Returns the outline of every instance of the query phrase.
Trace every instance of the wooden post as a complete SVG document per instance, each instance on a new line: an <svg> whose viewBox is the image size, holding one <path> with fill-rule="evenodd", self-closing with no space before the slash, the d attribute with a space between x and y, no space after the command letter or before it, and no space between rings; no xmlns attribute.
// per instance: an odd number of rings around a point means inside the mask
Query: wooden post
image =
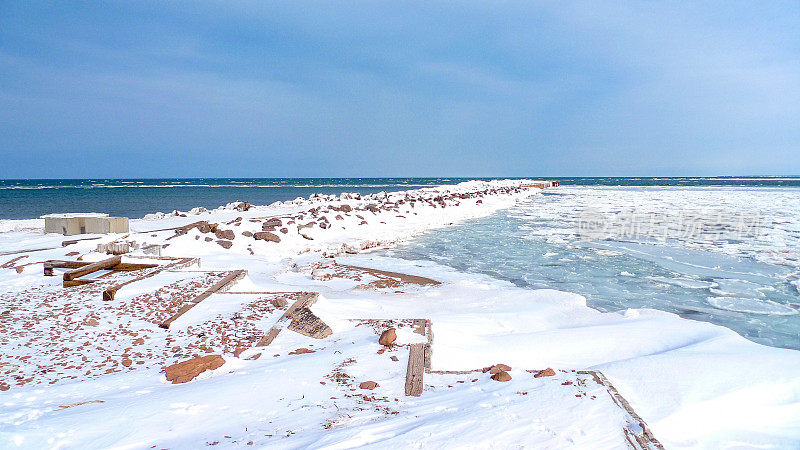
<svg viewBox="0 0 800 450"><path fill-rule="evenodd" d="M101 270L109 269L121 262L121 256L116 256L93 263L87 265L64 273L63 277L65 288L68 282L85 275Z"/></svg>
<svg viewBox="0 0 800 450"><path fill-rule="evenodd" d="M424 344L413 344L410 346L405 387L405 392L407 396L420 396L422 392L423 388L424 362Z"/></svg>

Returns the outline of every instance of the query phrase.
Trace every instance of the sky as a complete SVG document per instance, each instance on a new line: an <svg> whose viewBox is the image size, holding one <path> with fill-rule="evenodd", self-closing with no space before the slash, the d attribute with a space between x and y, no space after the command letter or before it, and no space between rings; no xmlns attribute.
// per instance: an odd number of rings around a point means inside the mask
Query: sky
<svg viewBox="0 0 800 450"><path fill-rule="evenodd" d="M641 176L800 175L800 2L623 2L507 1L419 2L391 1L49 2L0 0L0 178L306 177L449 176Z"/></svg>

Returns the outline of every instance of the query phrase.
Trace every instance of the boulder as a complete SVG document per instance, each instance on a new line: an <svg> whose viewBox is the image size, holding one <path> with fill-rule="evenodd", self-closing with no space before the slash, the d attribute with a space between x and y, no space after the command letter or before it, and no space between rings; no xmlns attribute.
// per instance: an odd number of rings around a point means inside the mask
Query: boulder
<svg viewBox="0 0 800 450"><path fill-rule="evenodd" d="M249 231L243 231L241 234L246 237L252 237L253 235L253 233Z"/></svg>
<svg viewBox="0 0 800 450"><path fill-rule="evenodd" d="M226 249L230 249L232 246L232 242L228 240L217 240L216 243Z"/></svg>
<svg viewBox="0 0 800 450"><path fill-rule="evenodd" d="M263 232L259 232L253 233L253 237L257 240L261 240L270 241L278 243L281 241L280 237L270 232L262 231Z"/></svg>
<svg viewBox="0 0 800 450"><path fill-rule="evenodd" d="M507 373L509 372L501 371L491 376L491 379L502 382L509 381L513 378Z"/></svg>
<svg viewBox="0 0 800 450"><path fill-rule="evenodd" d="M390 328L384 331L383 331L379 339L379 344L386 346L391 346L395 342L396 338L396 332L395 328Z"/></svg>
<svg viewBox="0 0 800 450"><path fill-rule="evenodd" d="M547 369L537 372L534 376L536 378L544 377L553 376L555 375L555 371L551 368L547 368Z"/></svg>
<svg viewBox="0 0 800 450"><path fill-rule="evenodd" d="M219 229L215 232L215 236L219 239L226 240L233 240L235 237L235 233L231 230L219 230Z"/></svg>
<svg viewBox="0 0 800 450"><path fill-rule="evenodd" d="M210 355L199 357L171 365L165 368L166 374L166 379L174 384L183 383L190 381L205 371L217 369L223 365L226 361L219 355Z"/></svg>
<svg viewBox="0 0 800 450"><path fill-rule="evenodd" d="M240 201L235 207L236 210L241 211L247 211L253 206L247 201Z"/></svg>
<svg viewBox="0 0 800 450"><path fill-rule="evenodd" d="M204 222L199 222L196 227L201 233L208 233L212 230L210 225L208 222L202 221Z"/></svg>
<svg viewBox="0 0 800 450"><path fill-rule="evenodd" d="M505 364L499 363L494 365L485 367L481 371L485 373L488 372L492 374L494 374L498 373L502 371L509 371L513 368Z"/></svg>
<svg viewBox="0 0 800 450"><path fill-rule="evenodd" d="M373 381L366 381L359 384L359 387L362 389L370 390L374 389L379 386L379 384Z"/></svg>

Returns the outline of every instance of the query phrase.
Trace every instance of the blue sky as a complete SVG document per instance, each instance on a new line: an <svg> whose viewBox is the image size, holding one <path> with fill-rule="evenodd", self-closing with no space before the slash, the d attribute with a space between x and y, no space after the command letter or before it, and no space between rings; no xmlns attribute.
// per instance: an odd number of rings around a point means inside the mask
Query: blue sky
<svg viewBox="0 0 800 450"><path fill-rule="evenodd" d="M0 1L0 178L166 177L399 176L624 176L800 174L800 2L378 2L68 2Z"/></svg>

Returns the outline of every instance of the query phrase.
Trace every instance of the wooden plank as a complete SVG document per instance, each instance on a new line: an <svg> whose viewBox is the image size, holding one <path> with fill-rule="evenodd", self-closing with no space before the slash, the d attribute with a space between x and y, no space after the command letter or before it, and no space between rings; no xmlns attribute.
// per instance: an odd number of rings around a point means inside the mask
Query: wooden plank
<svg viewBox="0 0 800 450"><path fill-rule="evenodd" d="M419 396L422 394L423 386L424 364L424 344L412 344L410 347L405 386L405 392L407 396Z"/></svg>
<svg viewBox="0 0 800 450"><path fill-rule="evenodd" d="M88 279L76 279L74 280L64 280L63 283L63 287L74 287L92 283L96 282L98 280Z"/></svg>
<svg viewBox="0 0 800 450"><path fill-rule="evenodd" d="M181 307L177 313L163 322L159 325L161 328L168 329L171 324L181 316L202 301L218 291L228 289L247 274L247 270L235 270L195 298L188 304Z"/></svg>
<svg viewBox="0 0 800 450"><path fill-rule="evenodd" d="M326 324L307 307L303 307L296 310L292 315L292 320L287 328L292 331L296 332L303 335L317 339L322 339L331 335L333 330Z"/></svg>
<svg viewBox="0 0 800 450"><path fill-rule="evenodd" d="M376 275L380 275L392 278L398 278L401 282L414 284L422 286L431 286L440 285L442 282L425 277L401 273L363 267L343 264L338 264L341 266L347 268L365 272L374 276Z"/></svg>
<svg viewBox="0 0 800 450"><path fill-rule="evenodd" d="M283 328L285 324L293 315L296 310L309 306L316 302L319 296L319 294L315 292L306 292L301 294L300 298L291 305L271 328L268 332L256 345L258 347L269 346Z"/></svg>
<svg viewBox="0 0 800 450"><path fill-rule="evenodd" d="M62 241L62 247L64 247L75 244L82 241L91 240L95 240L103 238L101 237L103 236L99 236L97 237L83 238L68 240Z"/></svg>
<svg viewBox="0 0 800 450"><path fill-rule="evenodd" d="M49 276L53 276L53 269L59 268L60 269L74 269L84 267L92 263L81 261L49 260L43 262L44 268L44 275ZM158 267L158 264L123 263L120 263L109 268L109 270L116 271L133 271L151 268Z"/></svg>
<svg viewBox="0 0 800 450"><path fill-rule="evenodd" d="M89 262L75 261L48 260L47 260L43 262L44 272L44 276L53 276L54 272L53 271L54 268L62 268L73 269L83 267L90 264Z"/></svg>
<svg viewBox="0 0 800 450"><path fill-rule="evenodd" d="M614 402L620 407L626 411L642 430L642 434L635 434L626 429L625 432L627 437L632 438L633 442L629 440L633 448L650 449L655 449L664 450L663 445L656 438L645 422L634 410L629 403L617 390L602 372L591 370L578 370L577 374L587 374L592 376L597 383L605 387Z"/></svg>
<svg viewBox="0 0 800 450"><path fill-rule="evenodd" d="M118 290L126 285L152 277L166 270L173 270L179 268L186 267L198 263L199 265L199 259L195 258L184 258L170 264L164 265L159 269L116 285L108 287L103 293L103 301L109 301L113 300ZM131 266L136 265L138 266L159 267L159 265L149 264L130 264Z"/></svg>
<svg viewBox="0 0 800 450"><path fill-rule="evenodd" d="M70 281L96 271L108 269L120 263L121 261L121 256L115 256L97 262L91 263L85 266L64 273L63 278L64 281Z"/></svg>
<svg viewBox="0 0 800 450"><path fill-rule="evenodd" d="M20 250L8 251L0 252L0 256L5 256L22 253L28 253L48 250L52 250L58 248L56 247L50 247L48 248L26 249Z"/></svg>

